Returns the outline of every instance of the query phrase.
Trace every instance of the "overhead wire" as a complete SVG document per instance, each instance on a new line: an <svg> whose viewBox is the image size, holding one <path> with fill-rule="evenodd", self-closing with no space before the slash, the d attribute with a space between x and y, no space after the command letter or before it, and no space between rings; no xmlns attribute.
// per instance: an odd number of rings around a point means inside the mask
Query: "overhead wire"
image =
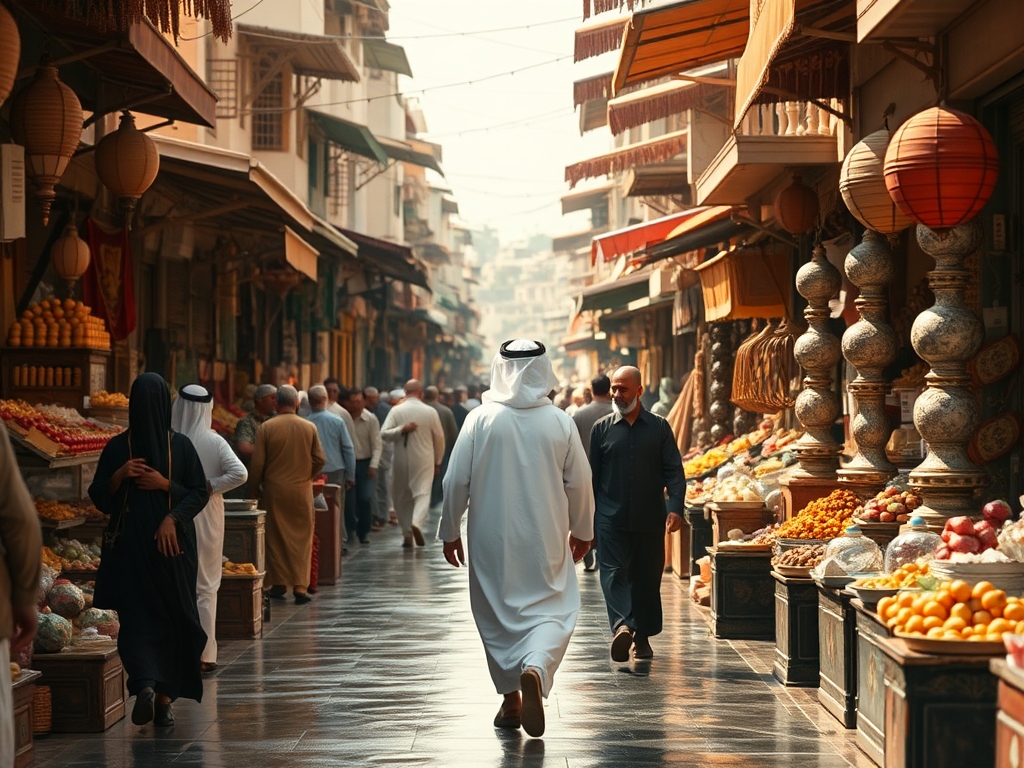
<svg viewBox="0 0 1024 768"><path fill-rule="evenodd" d="M265 0L257 0L254 4L244 11L241 12L236 15L231 17L231 21L233 22L251 11L261 4ZM179 36L179 40L193 41L205 38L213 34L213 30L212 29L201 35L194 37Z"/></svg>

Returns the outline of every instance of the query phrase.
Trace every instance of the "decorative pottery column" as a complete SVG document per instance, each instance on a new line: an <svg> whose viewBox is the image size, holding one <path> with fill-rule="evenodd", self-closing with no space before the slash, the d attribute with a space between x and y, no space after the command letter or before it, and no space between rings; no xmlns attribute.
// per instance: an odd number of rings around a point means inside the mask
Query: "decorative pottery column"
<svg viewBox="0 0 1024 768"><path fill-rule="evenodd" d="M897 472L884 453L889 431L885 410L885 398L891 387L883 375L884 368L894 360L897 349L897 341L894 331L886 322L885 288L894 276L894 265L890 247L878 233L867 229L861 243L850 251L845 262L845 271L850 281L861 290L855 303L860 315L859 320L848 328L842 338L843 356L857 369L857 378L847 385L857 404L857 413L851 426L858 450L851 462L838 472L840 481L862 495L875 494Z"/></svg>
<svg viewBox="0 0 1024 768"><path fill-rule="evenodd" d="M732 386L733 356L732 333L732 324L728 322L712 323L710 334L711 342L711 374L710 397L711 401L708 412L711 420L710 437L713 443L717 443L731 432L732 405L730 401Z"/></svg>
<svg viewBox="0 0 1024 768"><path fill-rule="evenodd" d="M799 467L791 474L791 478L818 478L824 480L834 480L839 463L839 447L832 436L831 430L839 411L839 403L832 389L834 370L841 356L840 340L828 330L829 302L841 289L841 275L826 259L824 247L817 245L813 252L812 260L800 268L796 277L796 289L809 303L804 313L809 329L796 340L794 351L795 357L806 373L795 407L796 415L806 432L794 446L799 459Z"/></svg>
<svg viewBox="0 0 1024 768"><path fill-rule="evenodd" d="M964 302L964 294L970 274L963 266L964 259L980 247L984 237L981 223L976 219L939 234L922 224L917 227L918 244L935 260L936 268L928 274L929 284L936 297L935 304L917 317L912 326L911 339L915 352L931 365L931 372L926 376L927 388L918 398L914 410L914 423L928 447L928 456L910 475L912 486L922 495L923 505L916 511L933 527L941 528L947 518L959 515L971 515L977 512L976 492L988 484L987 473L968 458L967 447L977 428L979 420L979 404L969 388L970 377L965 366L980 348L983 341L983 325Z"/></svg>

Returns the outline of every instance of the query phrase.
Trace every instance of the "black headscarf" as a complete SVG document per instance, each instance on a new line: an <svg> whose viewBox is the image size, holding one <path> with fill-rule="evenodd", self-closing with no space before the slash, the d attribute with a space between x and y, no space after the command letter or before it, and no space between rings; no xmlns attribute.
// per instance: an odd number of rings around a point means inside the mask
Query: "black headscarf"
<svg viewBox="0 0 1024 768"><path fill-rule="evenodd" d="M169 472L168 461L168 438L171 422L171 400L168 386L162 377L154 373L143 373L136 378L131 389L129 407L129 422L132 458L144 458L148 466L159 471L167 476Z"/></svg>

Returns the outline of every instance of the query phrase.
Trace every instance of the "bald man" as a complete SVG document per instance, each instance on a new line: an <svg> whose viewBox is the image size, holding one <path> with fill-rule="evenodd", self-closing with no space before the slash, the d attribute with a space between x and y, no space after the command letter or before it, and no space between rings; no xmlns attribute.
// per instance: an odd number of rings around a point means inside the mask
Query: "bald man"
<svg viewBox="0 0 1024 768"><path fill-rule="evenodd" d="M403 533L403 547L425 546L422 530L429 514L431 490L434 476L439 473L445 450L445 437L438 413L422 401L423 387L418 380L412 379L405 384L405 400L390 411L381 430L381 438L395 445L393 464L393 502Z"/></svg>
<svg viewBox="0 0 1024 768"><path fill-rule="evenodd" d="M612 413L596 422L590 436L590 457L596 506L595 521L598 566L613 638L610 649L613 661L628 662L631 648L635 659L654 658L649 638L660 633L662 626L660 584L664 567L664 534L679 530L686 483L681 458L670 424L643 408L639 400L643 392L640 371L633 366L620 367L611 378Z"/></svg>

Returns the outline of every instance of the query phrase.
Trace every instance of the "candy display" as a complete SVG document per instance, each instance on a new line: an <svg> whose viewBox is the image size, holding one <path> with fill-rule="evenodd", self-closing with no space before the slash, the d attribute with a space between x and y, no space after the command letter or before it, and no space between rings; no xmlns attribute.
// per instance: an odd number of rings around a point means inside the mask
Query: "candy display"
<svg viewBox="0 0 1024 768"><path fill-rule="evenodd" d="M37 634L34 643L34 651L41 653L55 653L60 651L71 642L73 631L72 623L58 614L46 612L39 614Z"/></svg>
<svg viewBox="0 0 1024 768"><path fill-rule="evenodd" d="M66 418L35 408L20 400L0 400L0 417L13 431L23 434L34 428L58 445L61 453L74 455L101 451L110 438L123 431L121 427L101 425L93 421L79 417L80 421L71 421Z"/></svg>
<svg viewBox="0 0 1024 768"><path fill-rule="evenodd" d="M773 458L764 461L756 466L753 470L755 477L759 479L775 472L782 470L785 466L782 460L777 458Z"/></svg>
<svg viewBox="0 0 1024 768"><path fill-rule="evenodd" d="M85 608L84 596L78 587L67 580L58 579L47 595L47 605L53 613L70 620L75 619Z"/></svg>
<svg viewBox="0 0 1024 768"><path fill-rule="evenodd" d="M684 472L687 477L697 477L707 473L719 466L729 459L731 455L726 450L719 448L713 448L704 454L689 461L684 462Z"/></svg>
<svg viewBox="0 0 1024 768"><path fill-rule="evenodd" d="M711 477L702 480L692 480L687 483L686 498L686 503L690 505L701 505L711 498L717 485L717 478Z"/></svg>
<svg viewBox="0 0 1024 768"><path fill-rule="evenodd" d="M789 430L780 429L777 432L765 439L762 445L762 455L767 456L777 453L789 446L803 435L803 432L795 429Z"/></svg>
<svg viewBox="0 0 1024 768"><path fill-rule="evenodd" d="M758 483L746 474L734 473L717 484L712 498L716 502L763 502L763 492Z"/></svg>
<svg viewBox="0 0 1024 768"><path fill-rule="evenodd" d="M774 543L777 532L780 527L780 523L773 523L749 534L744 534L741 540L744 543L755 545L770 544Z"/></svg>
<svg viewBox="0 0 1024 768"><path fill-rule="evenodd" d="M65 540L57 539L53 545L52 552L65 562L65 571L97 571L100 561L100 547L96 544L86 545L77 540Z"/></svg>
<svg viewBox="0 0 1024 768"><path fill-rule="evenodd" d="M92 407L111 408L127 408L129 405L129 398L120 393L109 393L104 390L90 394L90 403Z"/></svg>
<svg viewBox="0 0 1024 768"><path fill-rule="evenodd" d="M53 521L61 521L74 519L79 516L78 512L69 505L61 502L48 500L37 498L34 502L37 514L41 517Z"/></svg>
<svg viewBox="0 0 1024 768"><path fill-rule="evenodd" d="M830 540L841 534L850 523L854 512L861 505L854 492L844 489L838 489L826 497L812 501L795 517L783 524L778 533L779 538Z"/></svg>
<svg viewBox="0 0 1024 768"><path fill-rule="evenodd" d="M116 638L119 632L119 619L116 611L90 608L83 611L74 622L75 627L81 630L95 628L100 634Z"/></svg>
<svg viewBox="0 0 1024 768"><path fill-rule="evenodd" d="M82 347L109 350L111 346L111 338L102 319L91 315L92 309L81 302L68 299L45 299L24 311L21 318L13 322L8 331L7 344L12 347Z"/></svg>

